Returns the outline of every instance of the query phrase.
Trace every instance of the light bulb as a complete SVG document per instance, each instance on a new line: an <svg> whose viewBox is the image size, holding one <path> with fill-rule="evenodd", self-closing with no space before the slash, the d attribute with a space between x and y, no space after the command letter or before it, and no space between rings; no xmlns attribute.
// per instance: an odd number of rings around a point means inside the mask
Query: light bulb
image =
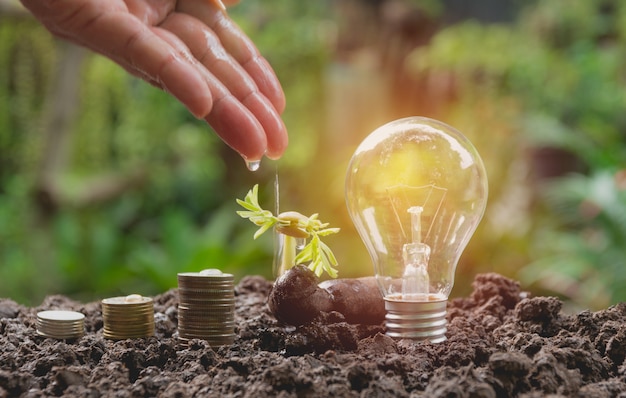
<svg viewBox="0 0 626 398"><path fill-rule="evenodd" d="M455 129L439 121L421 117L411 117L391 122L373 131L357 148L348 167L346 181L346 201L351 218L372 259L377 280L385 302L387 336L439 342L446 340L446 311L448 298L454 284L454 274L460 257L483 215L486 206L488 191L487 178L483 163L477 151L468 139Z"/></svg>

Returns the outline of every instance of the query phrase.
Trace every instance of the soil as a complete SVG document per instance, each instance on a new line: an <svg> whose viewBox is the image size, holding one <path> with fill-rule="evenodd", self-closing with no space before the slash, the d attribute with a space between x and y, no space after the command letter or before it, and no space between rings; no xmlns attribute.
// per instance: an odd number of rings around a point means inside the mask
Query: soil
<svg viewBox="0 0 626 398"><path fill-rule="evenodd" d="M393 339L385 335L383 325L348 324L340 313L324 313L311 323L296 327L280 324L269 312L266 302L272 283L260 277L245 277L236 287L237 338L232 346L213 349L203 340L193 340L186 347L177 340L177 292L175 288L155 298L156 335L150 338L114 341L103 338L101 309L98 302L82 304L63 296L50 296L37 308L27 308L7 299L0 301L0 397L76 396L81 397L205 397L545 397L626 397L626 304L619 304L605 310L568 315L561 312L562 302L552 297L528 297L516 282L496 274L483 274L476 277L472 295L449 301L447 341L437 344ZM37 336L35 326L36 312L47 309L65 309L85 313L86 335L73 341L61 341Z"/></svg>

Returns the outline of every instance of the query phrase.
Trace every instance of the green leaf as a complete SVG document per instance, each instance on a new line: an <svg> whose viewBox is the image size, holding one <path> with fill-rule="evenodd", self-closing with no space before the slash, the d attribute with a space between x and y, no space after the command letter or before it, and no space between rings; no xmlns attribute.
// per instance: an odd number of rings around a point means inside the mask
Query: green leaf
<svg viewBox="0 0 626 398"><path fill-rule="evenodd" d="M269 229L275 224L273 223L265 223L256 231L253 237L255 240L261 235Z"/></svg>
<svg viewBox="0 0 626 398"><path fill-rule="evenodd" d="M255 205L245 201L238 199L236 199L237 203L241 206L247 209L252 212L255 212L259 210ZM241 213L239 210L237 213Z"/></svg>
<svg viewBox="0 0 626 398"><path fill-rule="evenodd" d="M295 264L301 264L313 260L313 252L311 244L309 243L299 252L295 259Z"/></svg>
<svg viewBox="0 0 626 398"><path fill-rule="evenodd" d="M327 258L329 263L333 265L337 265L338 263L334 254L330 248L329 246L322 242L320 242L320 246L322 250L322 251Z"/></svg>
<svg viewBox="0 0 626 398"><path fill-rule="evenodd" d="M329 235L338 233L340 230L340 228L328 228L317 232L317 235L320 236L327 236Z"/></svg>
<svg viewBox="0 0 626 398"><path fill-rule="evenodd" d="M248 210L246 211L237 211L236 213L243 218L246 218L256 225L260 227L254 234L254 239L256 239L270 228L277 222L277 218L269 211L261 208L258 202L258 184L255 185L247 194L244 201L236 198L236 202L241 206Z"/></svg>

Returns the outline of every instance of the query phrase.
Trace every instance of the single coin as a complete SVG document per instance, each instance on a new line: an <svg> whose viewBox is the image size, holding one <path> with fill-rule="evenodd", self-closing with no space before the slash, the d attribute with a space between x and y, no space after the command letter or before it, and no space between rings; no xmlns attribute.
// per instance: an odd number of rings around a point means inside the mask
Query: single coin
<svg viewBox="0 0 626 398"><path fill-rule="evenodd" d="M45 311L37 312L37 317L43 320L63 322L74 321L79 321L85 318L84 314L75 311L59 310L49 310Z"/></svg>

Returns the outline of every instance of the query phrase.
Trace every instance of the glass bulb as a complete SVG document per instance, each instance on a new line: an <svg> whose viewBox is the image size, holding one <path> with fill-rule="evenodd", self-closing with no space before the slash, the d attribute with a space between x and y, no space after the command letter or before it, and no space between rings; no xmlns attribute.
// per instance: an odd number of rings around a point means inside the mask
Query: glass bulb
<svg viewBox="0 0 626 398"><path fill-rule="evenodd" d="M346 181L346 196L348 211L372 259L377 280L385 301L387 334L394 337L440 342L446 340L446 304L454 283L454 274L460 257L483 215L486 206L488 191L486 172L480 156L469 140L454 128L436 120L420 117L411 117L391 122L375 130L357 148L348 167Z"/></svg>

